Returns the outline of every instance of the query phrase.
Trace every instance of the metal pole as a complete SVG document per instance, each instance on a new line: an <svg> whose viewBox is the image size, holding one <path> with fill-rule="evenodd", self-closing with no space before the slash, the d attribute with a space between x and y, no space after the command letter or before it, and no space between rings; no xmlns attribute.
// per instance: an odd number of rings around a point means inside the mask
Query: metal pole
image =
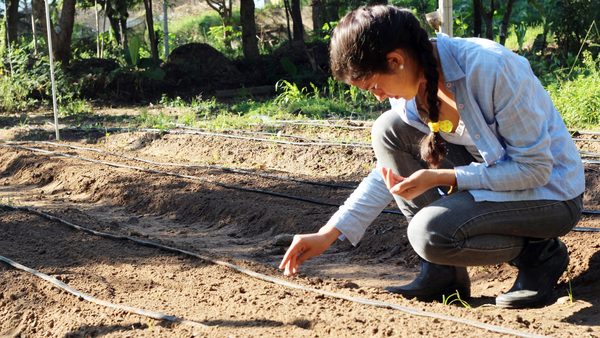
<svg viewBox="0 0 600 338"><path fill-rule="evenodd" d="M54 118L56 141L60 140L58 120L58 113L57 102L56 87L54 73L53 55L51 23L50 20L50 11L49 7L48 0L44 0L45 6L46 25L47 31L47 41L49 53L50 71L52 89L53 107Z"/></svg>
<svg viewBox="0 0 600 338"><path fill-rule="evenodd" d="M168 25L168 4L167 0L163 0L163 21L164 41L164 56L165 60L166 60L169 54L169 46Z"/></svg>
<svg viewBox="0 0 600 338"><path fill-rule="evenodd" d="M452 37L453 35L453 23L452 10L453 6L452 4L452 0L439 0L439 9L442 19L442 24L441 28L442 32Z"/></svg>
<svg viewBox="0 0 600 338"><path fill-rule="evenodd" d="M97 6L97 2L98 1L94 0L95 19L96 29L96 40L97 56L98 58L102 57L100 55L100 40L99 21L99 11Z"/></svg>
<svg viewBox="0 0 600 338"><path fill-rule="evenodd" d="M32 8L31 17L32 33L32 37L34 45L34 54L37 55L38 53L38 48L36 32L35 25L35 20L33 12L33 6Z"/></svg>

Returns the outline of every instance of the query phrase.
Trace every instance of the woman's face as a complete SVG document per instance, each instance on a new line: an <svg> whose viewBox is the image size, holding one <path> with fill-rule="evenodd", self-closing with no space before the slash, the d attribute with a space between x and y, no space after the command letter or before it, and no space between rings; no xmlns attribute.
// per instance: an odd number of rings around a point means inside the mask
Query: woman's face
<svg viewBox="0 0 600 338"><path fill-rule="evenodd" d="M420 86L426 83L419 66L401 50L397 50L389 53L387 59L388 67L391 71L388 73L377 73L367 78L354 81L350 80L348 84L355 86L361 89L370 91L380 102L390 98L401 98L409 100L416 96Z"/></svg>

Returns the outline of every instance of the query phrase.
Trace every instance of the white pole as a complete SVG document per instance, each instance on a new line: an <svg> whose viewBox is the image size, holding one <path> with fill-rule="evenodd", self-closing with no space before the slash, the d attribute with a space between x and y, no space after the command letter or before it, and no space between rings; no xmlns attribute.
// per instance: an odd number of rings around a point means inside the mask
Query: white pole
<svg viewBox="0 0 600 338"><path fill-rule="evenodd" d="M38 53L38 49L36 32L35 25L35 20L33 12L33 8L32 6L31 18L32 32L32 36L34 44L34 54L37 55Z"/></svg>
<svg viewBox="0 0 600 338"><path fill-rule="evenodd" d="M56 87L54 75L53 53L52 40L52 35L50 19L50 13L49 7L48 0L44 0L45 4L47 36L47 40L49 53L50 71L52 89L53 107L56 141L60 140L58 120L57 95L56 97Z"/></svg>
<svg viewBox="0 0 600 338"><path fill-rule="evenodd" d="M97 58L100 58L100 38L99 19L99 11L97 6L97 2L98 1L94 0L95 19L96 29L96 42L97 54Z"/></svg>
<svg viewBox="0 0 600 338"><path fill-rule="evenodd" d="M452 10L453 6L452 4L452 0L439 0L439 9L441 16L442 20L442 24L441 29L443 34L444 33L451 37L453 36L453 23Z"/></svg>
<svg viewBox="0 0 600 338"><path fill-rule="evenodd" d="M168 4L167 0L163 0L163 22L164 42L164 56L165 60L166 60L169 54L169 46L168 25Z"/></svg>

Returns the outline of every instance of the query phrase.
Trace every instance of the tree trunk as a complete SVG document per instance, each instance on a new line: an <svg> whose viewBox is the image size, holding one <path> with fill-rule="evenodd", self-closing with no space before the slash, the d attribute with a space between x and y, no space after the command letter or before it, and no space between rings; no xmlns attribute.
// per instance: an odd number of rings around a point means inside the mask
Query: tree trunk
<svg viewBox="0 0 600 338"><path fill-rule="evenodd" d="M155 63L159 63L158 48L158 44L155 33L154 28L153 19L152 0L144 0L145 12L146 21L148 30L148 34L150 43L151 51L152 58Z"/></svg>
<svg viewBox="0 0 600 338"><path fill-rule="evenodd" d="M289 19L290 9L289 0L283 0L284 2L284 6L285 10L286 18L288 41L291 41L292 39L292 34L290 28L290 17Z"/></svg>
<svg viewBox="0 0 600 338"><path fill-rule="evenodd" d="M474 28L473 35L476 37L482 37L482 21L483 11L482 0L473 0L473 12Z"/></svg>
<svg viewBox="0 0 600 338"><path fill-rule="evenodd" d="M55 60L61 62L63 66L67 66L70 60L71 54L71 46L72 36L75 14L75 8L76 0L63 0L63 4L58 25L60 29L58 34L55 29L51 29L51 36L54 49L53 54ZM33 12L37 22L40 24L39 28L45 37L47 36L45 10L44 0L33 0L32 6ZM50 22L50 27L54 27L54 23Z"/></svg>
<svg viewBox="0 0 600 338"><path fill-rule="evenodd" d="M495 9L495 5L494 0L490 0L490 6L489 11L484 11L484 18L486 29L486 33L485 37L490 40L494 40L493 21L493 17Z"/></svg>
<svg viewBox="0 0 600 338"><path fill-rule="evenodd" d="M254 0L240 0L240 18L242 29L242 42L244 57L248 60L254 60L259 57L258 40L256 35L255 8Z"/></svg>
<svg viewBox="0 0 600 338"><path fill-rule="evenodd" d="M300 0L291 0L291 14L293 25L293 41L303 41L304 37L303 36L304 31L303 30L303 26L301 13L301 9Z"/></svg>
<svg viewBox="0 0 600 338"><path fill-rule="evenodd" d="M325 0L313 0L311 4L312 8L313 31L315 32L319 32L322 28L326 21L325 20Z"/></svg>
<svg viewBox="0 0 600 338"><path fill-rule="evenodd" d="M76 0L63 0L63 5L59 21L60 32L56 34L55 55L56 60L61 62L65 67L70 62L71 54L71 46L73 27L74 25Z"/></svg>
<svg viewBox="0 0 600 338"><path fill-rule="evenodd" d="M514 1L515 0L508 0L506 9L504 14L500 32L499 43L503 45L504 45L507 37L508 31L508 27L510 23L510 17L512 12Z"/></svg>
<svg viewBox="0 0 600 338"><path fill-rule="evenodd" d="M8 38L7 43L13 44L17 41L18 33L18 16L19 0L6 0L5 4L6 6L6 25Z"/></svg>

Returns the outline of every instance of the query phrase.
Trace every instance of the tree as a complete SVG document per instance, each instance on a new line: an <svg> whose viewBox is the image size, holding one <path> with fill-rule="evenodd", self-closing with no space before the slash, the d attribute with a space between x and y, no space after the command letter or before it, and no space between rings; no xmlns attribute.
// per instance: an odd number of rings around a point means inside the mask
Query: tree
<svg viewBox="0 0 600 338"><path fill-rule="evenodd" d="M112 32L115 39L123 49L126 49L128 45L127 38L127 28L126 24L128 16L128 9L131 4L126 0L104 0L104 7L106 16L109 20ZM99 2L102 4L103 2Z"/></svg>
<svg viewBox="0 0 600 338"><path fill-rule="evenodd" d="M16 42L18 34L18 16L19 0L6 0L6 26L8 37L7 43L12 43Z"/></svg>
<svg viewBox="0 0 600 338"><path fill-rule="evenodd" d="M313 30L316 32L321 31L325 23L331 22L339 20L339 10L340 4L339 0L312 0L312 10Z"/></svg>
<svg viewBox="0 0 600 338"><path fill-rule="evenodd" d="M218 12L223 21L224 26L229 26L232 22L232 0L206 0L207 4L213 9Z"/></svg>
<svg viewBox="0 0 600 338"><path fill-rule="evenodd" d="M75 14L75 8L76 0L63 0L59 19L55 29L54 23L50 22L52 43L54 48L54 58L65 66L69 63L71 56L71 46L72 36ZM40 24L41 31L47 36L45 10L44 0L32 0L32 8L36 19Z"/></svg>
<svg viewBox="0 0 600 338"><path fill-rule="evenodd" d="M254 60L259 57L258 40L256 35L255 8L254 0L240 0L240 17L242 29L242 44L244 57L249 60Z"/></svg>
<svg viewBox="0 0 600 338"><path fill-rule="evenodd" d="M510 16L511 16L514 3L515 0L508 0L507 3L506 8L504 12L503 18L500 31L499 43L503 45L504 45L507 37L509 22L510 24Z"/></svg>
<svg viewBox="0 0 600 338"><path fill-rule="evenodd" d="M301 9L300 0L291 0L290 13L292 19L293 27L293 41L303 41L304 37L304 33L301 13Z"/></svg>
<svg viewBox="0 0 600 338"><path fill-rule="evenodd" d="M483 7L482 0L473 0L473 24L474 26L473 31L473 35L476 37L482 37L482 27Z"/></svg>
<svg viewBox="0 0 600 338"><path fill-rule="evenodd" d="M152 60L157 64L159 60L158 51L158 43L154 29L153 16L152 4L152 0L143 0L145 9L145 15L151 52Z"/></svg>

